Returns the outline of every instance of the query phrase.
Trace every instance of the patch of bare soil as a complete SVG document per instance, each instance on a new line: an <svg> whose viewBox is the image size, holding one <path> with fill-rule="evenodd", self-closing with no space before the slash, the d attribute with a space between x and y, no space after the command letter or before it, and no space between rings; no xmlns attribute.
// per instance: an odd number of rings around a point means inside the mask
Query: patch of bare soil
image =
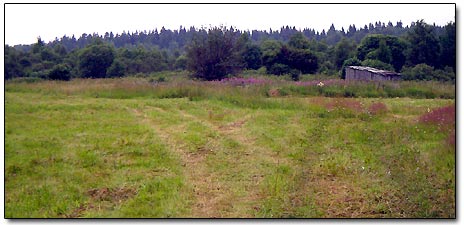
<svg viewBox="0 0 464 225"><path fill-rule="evenodd" d="M135 189L131 188L110 188L104 187L106 188L92 189L87 192L87 194L95 201L107 201L119 203L133 196L137 193Z"/></svg>
<svg viewBox="0 0 464 225"><path fill-rule="evenodd" d="M68 218L77 218L81 217L84 213L86 211L90 210L94 208L94 205L90 203L86 203L88 204L81 204L78 208L74 209L71 213L64 215L63 216L63 217Z"/></svg>
<svg viewBox="0 0 464 225"><path fill-rule="evenodd" d="M105 187L103 188L97 188L88 190L86 193L91 199L90 202L82 204L77 208L72 211L71 213L63 215L63 217L68 218L76 218L80 217L87 211L95 208L95 203L104 201L108 202L112 205L119 204L128 199L136 195L137 193L136 189L132 188L126 188L122 187L118 188L109 188Z"/></svg>
<svg viewBox="0 0 464 225"><path fill-rule="evenodd" d="M242 119L242 120L235 121L222 126L219 126L218 129L222 131L230 131L236 129L240 129L247 121L246 119Z"/></svg>

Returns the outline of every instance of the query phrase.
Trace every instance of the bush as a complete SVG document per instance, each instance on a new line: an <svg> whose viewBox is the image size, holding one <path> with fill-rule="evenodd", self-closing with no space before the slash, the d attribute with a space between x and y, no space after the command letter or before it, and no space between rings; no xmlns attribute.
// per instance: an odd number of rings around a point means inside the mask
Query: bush
<svg viewBox="0 0 464 225"><path fill-rule="evenodd" d="M367 60L362 61L361 65L364 66L370 67L383 70L394 71L394 69L392 65L385 63L379 60L369 59L365 59Z"/></svg>
<svg viewBox="0 0 464 225"><path fill-rule="evenodd" d="M107 77L123 77L125 74L126 67L125 66L119 59L115 59L117 60L114 60L110 67L108 68L107 73Z"/></svg>
<svg viewBox="0 0 464 225"><path fill-rule="evenodd" d="M444 71L439 69L435 71L433 67L426 64L419 64L413 67L404 67L402 71L402 76L404 80L431 80L446 81L450 81L455 82L455 78L456 78L455 74L452 68L450 67L445 67Z"/></svg>
<svg viewBox="0 0 464 225"><path fill-rule="evenodd" d="M288 65L277 63L275 63L269 68L268 73L274 74L277 75L281 75L290 73L290 67Z"/></svg>
<svg viewBox="0 0 464 225"><path fill-rule="evenodd" d="M435 70L433 74L435 80L444 81L452 81L454 84L456 77L456 76L454 72L452 67L445 67L444 70Z"/></svg>
<svg viewBox="0 0 464 225"><path fill-rule="evenodd" d="M294 69L293 68L290 72L291 77L293 81L298 81L300 78L300 73L302 73L298 70Z"/></svg>
<svg viewBox="0 0 464 225"><path fill-rule="evenodd" d="M34 71L29 73L27 77L37 78L44 79L49 79L48 77L50 73L50 70L42 70L38 71Z"/></svg>
<svg viewBox="0 0 464 225"><path fill-rule="evenodd" d="M434 76L433 74L434 70L433 67L430 66L426 64L418 64L412 68L410 67L404 67L402 71L402 76L404 80L432 80Z"/></svg>
<svg viewBox="0 0 464 225"><path fill-rule="evenodd" d="M174 67L177 69L181 70L185 70L186 69L187 61L187 57L184 55L179 56L177 59L176 59Z"/></svg>
<svg viewBox="0 0 464 225"><path fill-rule="evenodd" d="M350 58L346 60L343 63L341 71L341 79L345 79L346 74L345 69L346 67L351 66L359 66L361 65L361 61L359 59L355 58Z"/></svg>
<svg viewBox="0 0 464 225"><path fill-rule="evenodd" d="M87 78L103 78L107 75L107 70L112 64L115 57L115 52L114 47L108 44L104 44L101 40L99 40L81 50L79 56L79 69L81 72L82 77Z"/></svg>
<svg viewBox="0 0 464 225"><path fill-rule="evenodd" d="M355 92L351 90L345 89L344 92L344 97L356 97L356 93Z"/></svg>
<svg viewBox="0 0 464 225"><path fill-rule="evenodd" d="M317 72L319 66L317 56L307 49L297 49L286 45L282 45L277 53L277 49L270 54L268 50L263 56L264 65L266 66L268 73L278 75L291 73L290 69L293 69L301 71L301 73L306 74L313 73Z"/></svg>
<svg viewBox="0 0 464 225"><path fill-rule="evenodd" d="M67 81L70 80L71 76L70 75L70 68L65 64L59 64L55 66L54 66L50 72L49 73L47 77L52 80L63 80Z"/></svg>

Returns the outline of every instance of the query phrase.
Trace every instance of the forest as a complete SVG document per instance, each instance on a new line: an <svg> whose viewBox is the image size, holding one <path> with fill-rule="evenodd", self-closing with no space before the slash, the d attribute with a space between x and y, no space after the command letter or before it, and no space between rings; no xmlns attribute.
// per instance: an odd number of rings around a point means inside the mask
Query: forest
<svg viewBox="0 0 464 225"><path fill-rule="evenodd" d="M189 28L181 27L177 30L166 29L117 34L107 32L103 35L95 34L82 34L79 38L63 36L47 43L38 38L37 43L27 45L5 46L5 79L21 77L66 80L74 78L96 78L119 77L165 71L188 70L195 77L208 80L216 80L234 75L243 70L254 70L264 67L267 74L289 74L297 81L300 74L318 74L343 76L343 67L350 65L360 65L401 72L404 80L427 80L454 81L456 68L456 27L453 21L442 27L428 24L421 20L405 26L400 22L387 24L379 22L371 23L360 28L351 25L348 30L336 30L333 24L327 31L317 32L313 29L306 28L302 30L287 26L275 31L271 30L267 31L260 30L242 31L231 27Z"/></svg>

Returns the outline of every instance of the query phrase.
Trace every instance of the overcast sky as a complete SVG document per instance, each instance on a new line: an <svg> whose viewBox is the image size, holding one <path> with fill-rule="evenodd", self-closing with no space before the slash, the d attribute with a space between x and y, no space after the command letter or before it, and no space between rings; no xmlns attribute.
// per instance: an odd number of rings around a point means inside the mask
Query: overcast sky
<svg viewBox="0 0 464 225"><path fill-rule="evenodd" d="M47 42L65 35L70 36L75 35L77 39L83 33L89 34L110 32L117 33L159 29L163 26L169 29L177 29L181 26L188 27L214 26L221 25L232 26L242 30L249 30L256 29L260 30L279 29L283 26L288 25L298 28L313 28L317 31L327 30L333 22L337 31L343 26L346 30L350 24L355 24L359 28L371 22L380 21L384 23L402 21L405 26L416 20L423 19L430 24L445 25L451 21L455 21L455 6L451 4L392 4L388 5L372 4L346 4L326 5L303 4L232 5L201 5L196 4L178 5L51 5L44 4L36 5L15 5L7 4L5 8L5 42L10 45L35 43L38 36Z"/></svg>

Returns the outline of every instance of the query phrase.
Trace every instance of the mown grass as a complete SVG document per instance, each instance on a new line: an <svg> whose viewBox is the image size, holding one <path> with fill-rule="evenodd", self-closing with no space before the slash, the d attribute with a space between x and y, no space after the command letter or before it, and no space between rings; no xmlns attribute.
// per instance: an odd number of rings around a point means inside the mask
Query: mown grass
<svg viewBox="0 0 464 225"><path fill-rule="evenodd" d="M155 85L143 79L113 79L109 80L74 80L70 82L7 83L5 97L5 214L7 218L54 217L263 217L267 218L296 217L310 218L335 217L455 218L455 143L449 141L452 129L443 129L441 123L423 122L423 117L440 119L440 111L447 115L449 108L439 109L454 104L454 99L428 99L425 95L397 98L362 98L358 96L347 98L309 97L296 91L284 96L268 96L271 89L285 88L286 83L236 86L209 83L181 81ZM447 127L456 123L446 120ZM437 93L444 90L430 89Z"/></svg>
<svg viewBox="0 0 464 225"><path fill-rule="evenodd" d="M130 216L164 217L181 216L179 209L187 209L185 195L180 191L185 185L178 160L160 141L156 134L127 113L126 109L115 100L102 100L91 98L71 98L63 96L45 96L35 93L29 94L21 93L11 94L6 92L6 138L5 142L6 174L6 217L63 217L71 215L87 217ZM112 198L102 201L98 201L87 194L90 189L125 188L134 190L135 196L125 204L136 205L137 210L126 212L125 208ZM80 208L91 210L80 213ZM118 209L118 214L112 214L113 209ZM150 199L151 204L146 204L146 199ZM155 187L166 187L160 189Z"/></svg>

